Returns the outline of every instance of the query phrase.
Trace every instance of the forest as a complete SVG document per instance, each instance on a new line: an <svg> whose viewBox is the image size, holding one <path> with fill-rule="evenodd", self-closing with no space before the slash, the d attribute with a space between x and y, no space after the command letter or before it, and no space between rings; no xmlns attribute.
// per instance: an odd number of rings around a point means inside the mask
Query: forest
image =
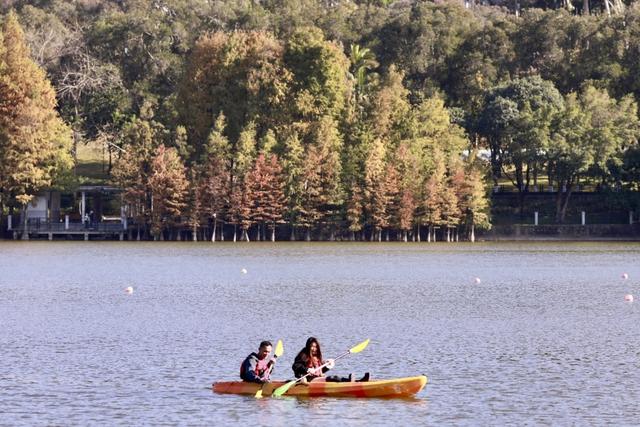
<svg viewBox="0 0 640 427"><path fill-rule="evenodd" d="M0 42L0 216L23 209L39 191L48 188L72 189L82 178L73 173L78 147L89 142L102 144L108 150L110 183L122 189L127 212L144 239L173 239L176 230L188 230L191 239L276 240L276 231L290 239L407 240L437 240L474 239L475 229L491 227L490 197L493 187L509 182L522 197L543 185L555 187L556 222L563 223L572 192L578 185L637 192L640 179L638 97L640 93L640 6L633 1L524 1L502 2L391 0L348 1L344 0L137 0L15 1L1 0L2 23Z"/></svg>

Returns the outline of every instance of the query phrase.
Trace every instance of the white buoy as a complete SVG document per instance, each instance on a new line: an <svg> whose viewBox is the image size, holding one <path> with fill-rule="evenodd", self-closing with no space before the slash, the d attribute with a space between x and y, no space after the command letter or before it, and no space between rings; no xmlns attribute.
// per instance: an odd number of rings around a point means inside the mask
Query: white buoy
<svg viewBox="0 0 640 427"><path fill-rule="evenodd" d="M480 284L481 283L481 279L479 277L475 277L474 279L474 283L476 284Z"/></svg>
<svg viewBox="0 0 640 427"><path fill-rule="evenodd" d="M129 286L130 287L125 288L125 293L128 294L132 294L133 292L133 287Z"/></svg>
<svg viewBox="0 0 640 427"><path fill-rule="evenodd" d="M629 294L626 294L624 298L626 302L633 302L634 300L634 299L633 295Z"/></svg>
<svg viewBox="0 0 640 427"><path fill-rule="evenodd" d="M242 268L241 271L242 274L247 274L247 270L244 268Z"/></svg>
<svg viewBox="0 0 640 427"><path fill-rule="evenodd" d="M621 276L623 280L627 280L629 276L627 273L623 273Z"/></svg>

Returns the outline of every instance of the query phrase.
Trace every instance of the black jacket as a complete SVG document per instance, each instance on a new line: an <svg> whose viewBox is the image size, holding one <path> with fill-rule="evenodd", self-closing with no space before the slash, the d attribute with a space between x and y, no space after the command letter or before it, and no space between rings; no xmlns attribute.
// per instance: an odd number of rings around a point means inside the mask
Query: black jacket
<svg viewBox="0 0 640 427"><path fill-rule="evenodd" d="M299 378L306 375L307 373L309 357L305 352L305 348L298 353L292 366L293 371L296 378ZM318 377L314 375L310 375L306 378L312 379ZM326 366L322 370L323 374L329 370ZM321 365L325 363L324 361L321 361Z"/></svg>

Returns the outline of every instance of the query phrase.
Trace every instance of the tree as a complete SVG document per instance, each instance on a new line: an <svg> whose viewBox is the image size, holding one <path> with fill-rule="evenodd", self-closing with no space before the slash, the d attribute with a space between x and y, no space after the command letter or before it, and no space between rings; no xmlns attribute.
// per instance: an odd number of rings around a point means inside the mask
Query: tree
<svg viewBox="0 0 640 427"><path fill-rule="evenodd" d="M24 34L15 14L11 11L4 21L0 37L0 217L6 202L16 202L22 206L24 226L23 238L28 238L26 231L26 206L40 190L53 185L62 178L71 167L71 133L69 128L60 118L56 110L55 92L42 69L31 59L29 49L25 43Z"/></svg>
<svg viewBox="0 0 640 427"><path fill-rule="evenodd" d="M389 215L387 210L389 205L389 200L385 185L385 168L386 148L384 144L380 139L376 139L373 144L366 163L364 195L366 202L366 206L372 229L371 240L377 239L380 242L382 229L389 225Z"/></svg>
<svg viewBox="0 0 640 427"><path fill-rule="evenodd" d="M373 53L367 48L363 48L357 44L351 44L349 57L351 64L352 74L356 83L356 102L365 95L365 86L368 79L367 72L372 69L376 68L378 64Z"/></svg>
<svg viewBox="0 0 640 427"><path fill-rule="evenodd" d="M348 229L351 234L350 240L355 240L355 233L359 232L363 229L364 213L362 190L361 186L354 180L349 187L349 195L347 200L346 213L346 217L348 224Z"/></svg>
<svg viewBox="0 0 640 427"><path fill-rule="evenodd" d="M112 179L114 183L124 190L123 199L128 206L138 228L137 238L140 239L141 229L146 235L147 229L151 222L152 198L149 182L153 170L152 164L158 148L163 142L166 131L164 127L157 122L139 119L134 117L124 128L121 136L123 149L119 157L116 161L112 173Z"/></svg>
<svg viewBox="0 0 640 427"><path fill-rule="evenodd" d="M251 208L250 216L252 221L259 224L270 224L272 232L270 240L275 241L275 232L276 224L281 221L286 202L284 191L284 183L282 175L282 169L275 155L269 155L268 161L265 153L260 153L257 158L252 169L248 174L245 182L246 196L249 201Z"/></svg>
<svg viewBox="0 0 640 427"><path fill-rule="evenodd" d="M299 217L303 211L303 198L305 193L304 184L304 149L296 131L291 131L285 138L282 159L284 182L284 192L287 203L287 216L291 229L290 240L295 240L295 227Z"/></svg>
<svg viewBox="0 0 640 427"><path fill-rule="evenodd" d="M417 206L416 195L420 193L419 180L421 177L419 169L419 161L415 152L411 150L411 140L400 142L392 158L393 163L398 172L398 181L397 208L396 213L397 217L395 221L402 234L402 240L406 242L408 239L408 233L412 229Z"/></svg>
<svg viewBox="0 0 640 427"><path fill-rule="evenodd" d="M337 44L325 40L321 31L313 27L298 30L293 36L289 38L285 50L284 61L293 78L292 82L293 102L291 114L294 120L307 123L316 121L325 116L330 116L335 119L339 119L350 96L351 86L347 78L349 67L349 61Z"/></svg>
<svg viewBox="0 0 640 427"><path fill-rule="evenodd" d="M185 194L188 188L188 182L185 175L185 168L175 148L167 148L161 144L157 149L151 167L151 175L149 179L152 206L151 213L151 232L155 239L163 240L163 231L180 223L180 216L185 206Z"/></svg>
<svg viewBox="0 0 640 427"><path fill-rule="evenodd" d="M549 144L552 124L564 107L561 95L551 82L543 80L537 76L514 80L508 84L494 89L489 93L480 121L480 131L490 140L493 173L495 183L501 174L507 175L519 191L520 197L520 210L522 214L524 196L532 180L537 184L537 176L544 151ZM514 167L512 173L503 167L506 165Z"/></svg>
<svg viewBox="0 0 640 427"><path fill-rule="evenodd" d="M251 213L251 202L245 183L246 177L253 165L255 157L256 147L256 134L255 125L252 121L243 130L240 135L232 158L231 173L231 185L230 198L231 206L230 211L231 221L234 225L234 230L236 226L240 224L242 231L241 239L249 240L248 230L252 224ZM234 232L234 242L236 239L236 233Z"/></svg>
<svg viewBox="0 0 640 427"><path fill-rule="evenodd" d="M406 129L406 123L411 107L408 101L408 92L403 83L404 74L392 66L382 81L380 86L372 98L370 115L373 129L377 137L390 141L394 147L403 136Z"/></svg>
<svg viewBox="0 0 640 427"><path fill-rule="evenodd" d="M579 94L573 93L566 96L566 108L558 120L547 154L549 167L559 186L556 205L556 222L563 223L571 193L578 177L594 169L602 175L606 171L607 165L624 148L636 144L640 131L640 123L637 116L637 104L629 97L624 98L618 102L610 97L606 91L587 85Z"/></svg>
<svg viewBox="0 0 640 427"><path fill-rule="evenodd" d="M428 226L428 241L435 240L435 232L434 227L443 224L444 210L447 206L443 206L443 192L445 191L446 169L444 158L440 150L434 150L434 168L432 173L426 181L423 192L423 198L421 202L422 213L421 218L422 224Z"/></svg>
<svg viewBox="0 0 640 427"><path fill-rule="evenodd" d="M241 132L249 123L253 123L258 136L268 129L275 129L282 123L288 97L291 74L283 63L284 48L280 42L267 33L238 31L231 33L217 32L203 36L197 42L190 56L185 75L182 81L178 95L178 107L182 123L186 124L191 144L195 146L197 155L201 154L203 145L216 117L222 112L227 119L226 135L230 141L238 141Z"/></svg>
<svg viewBox="0 0 640 427"><path fill-rule="evenodd" d="M341 178L341 162L340 153L342 149L342 137L337 128L337 122L329 115L321 117L317 122L312 124L309 132L310 136L310 142L306 147L306 153L304 161L304 170L302 179L304 191L301 202L300 221L306 228L306 239L310 240L310 228L320 222L328 224L332 239L335 233L334 225L342 203L343 193Z"/></svg>
<svg viewBox="0 0 640 427"><path fill-rule="evenodd" d="M214 127L209 135L204 153L202 157L200 166L202 179L201 186L199 189L202 194L203 204L203 211L209 218L213 219L213 227L211 239L212 243L216 240L217 226L219 220L224 221L224 214L229 206L229 198L232 190L231 185L231 147L229 142L224 133L226 122L224 115L220 113L216 121ZM224 229L222 229L220 235L222 240L224 240Z"/></svg>
<svg viewBox="0 0 640 427"><path fill-rule="evenodd" d="M471 242L475 242L475 227L487 228L490 227L489 216L489 201L483 177L482 168L476 158L476 152L472 150L468 157L464 168L458 168L452 177L452 183L456 191L459 203L459 207L462 221L466 226L468 237Z"/></svg>

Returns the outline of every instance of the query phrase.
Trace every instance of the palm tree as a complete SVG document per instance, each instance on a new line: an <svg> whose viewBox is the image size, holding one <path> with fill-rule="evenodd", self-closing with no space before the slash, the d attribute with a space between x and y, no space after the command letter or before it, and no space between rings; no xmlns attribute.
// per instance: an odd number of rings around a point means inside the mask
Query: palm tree
<svg viewBox="0 0 640 427"><path fill-rule="evenodd" d="M356 93L359 98L364 92L367 76L367 71L374 68L378 67L378 63L375 59L374 54L367 48L362 48L356 44L351 44L350 49L350 57L352 74L356 81Z"/></svg>

